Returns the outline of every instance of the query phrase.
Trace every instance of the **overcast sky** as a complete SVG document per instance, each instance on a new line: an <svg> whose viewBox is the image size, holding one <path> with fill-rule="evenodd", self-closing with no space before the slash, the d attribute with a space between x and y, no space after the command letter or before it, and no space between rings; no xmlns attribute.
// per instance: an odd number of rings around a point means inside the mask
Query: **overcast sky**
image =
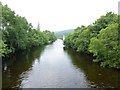
<svg viewBox="0 0 120 90"><path fill-rule="evenodd" d="M104 15L108 12L111 11L117 14L118 12L118 1L120 0L1 0L3 5L8 4L8 6L18 14L21 16L26 17L26 19L36 28L39 21L41 29L42 30L46 30L57 31L69 29L73 29L78 27L79 26L84 25L88 25L92 23L102 15Z"/></svg>

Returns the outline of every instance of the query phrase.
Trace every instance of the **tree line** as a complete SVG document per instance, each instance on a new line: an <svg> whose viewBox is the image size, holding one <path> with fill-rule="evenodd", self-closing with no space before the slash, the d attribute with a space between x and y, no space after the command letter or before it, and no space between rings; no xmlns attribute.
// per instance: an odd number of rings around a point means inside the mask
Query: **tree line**
<svg viewBox="0 0 120 90"><path fill-rule="evenodd" d="M94 57L93 61L95 62L99 62L100 64L100 66L104 67L115 68L120 69L120 47L119 49L120 37L119 32L120 32L119 28L120 26L119 21L120 23L120 19L118 15L111 12L109 12L105 15L103 15L93 23L91 25L78 27L75 29L73 33L71 33L65 38L64 43L65 47L72 48L76 50L78 52L88 53L92 53Z"/></svg>
<svg viewBox="0 0 120 90"><path fill-rule="evenodd" d="M48 44L53 42L57 39L54 34L54 32L46 31L43 32L38 29L33 29L33 28L32 24L27 21L26 18L16 14L15 12L10 9L7 5L2 5L1 3L2 7L2 14L1 21L2 19L1 25L0 36L2 36L0 40L0 56L4 56L3 57L10 54L11 53L13 53L17 51L22 50L30 49L30 48L39 46Z"/></svg>

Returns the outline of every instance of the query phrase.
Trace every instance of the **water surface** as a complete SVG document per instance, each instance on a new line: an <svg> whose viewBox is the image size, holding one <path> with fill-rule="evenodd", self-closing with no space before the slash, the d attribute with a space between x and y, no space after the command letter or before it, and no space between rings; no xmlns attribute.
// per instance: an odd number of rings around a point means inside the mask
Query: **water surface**
<svg viewBox="0 0 120 90"><path fill-rule="evenodd" d="M88 55L81 53L76 53L74 50L70 49L65 49L63 43L63 41L58 39L57 41L50 45L48 45L44 47L35 48L31 50L32 51L26 53L24 52L17 54L8 59L3 61L3 72L2 70L3 76L3 82L2 84L3 88L19 87L22 88L89 88L93 87L100 88L112 88L110 87L120 88L119 81L120 74L119 70L113 69L106 69L99 67L99 65L95 63L92 62L92 57Z"/></svg>

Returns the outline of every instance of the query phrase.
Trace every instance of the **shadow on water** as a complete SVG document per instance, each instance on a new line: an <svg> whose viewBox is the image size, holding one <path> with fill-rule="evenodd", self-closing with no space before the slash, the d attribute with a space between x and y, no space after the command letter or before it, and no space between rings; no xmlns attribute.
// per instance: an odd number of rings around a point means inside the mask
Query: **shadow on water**
<svg viewBox="0 0 120 90"><path fill-rule="evenodd" d="M92 57L88 55L81 53L76 53L74 50L70 49L63 48L65 52L67 52L71 59L70 59L73 65L77 68L81 70L83 70L84 74L85 72L86 77L89 82L91 87L104 88L120 88L120 80L119 82L120 78L119 80L120 76L120 71L115 69L111 69L105 68L100 67L99 64L93 63L92 61Z"/></svg>
<svg viewBox="0 0 120 90"><path fill-rule="evenodd" d="M14 55L10 56L12 57L7 58L2 61L2 88L17 87L19 87L20 83L21 83L22 79L21 75L26 73L27 72L31 69L32 65L34 62L34 61L39 59L41 55L44 50L45 47L43 46L41 47L39 47L32 49L28 52L19 52Z"/></svg>

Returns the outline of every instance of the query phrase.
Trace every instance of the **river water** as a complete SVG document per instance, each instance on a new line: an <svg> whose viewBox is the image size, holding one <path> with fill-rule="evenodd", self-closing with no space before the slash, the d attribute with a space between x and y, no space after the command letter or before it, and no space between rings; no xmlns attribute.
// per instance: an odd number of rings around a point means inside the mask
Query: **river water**
<svg viewBox="0 0 120 90"><path fill-rule="evenodd" d="M88 55L81 53L77 53L73 50L64 48L63 41L59 39L57 41L52 44L42 47L35 48L28 52L24 52L11 56L9 59L3 60L2 71L2 87L5 88L16 88L14 87L23 88L89 88L93 87L100 88L120 88L119 82L120 75L120 71L115 69L102 68L97 64L92 62L92 57Z"/></svg>

